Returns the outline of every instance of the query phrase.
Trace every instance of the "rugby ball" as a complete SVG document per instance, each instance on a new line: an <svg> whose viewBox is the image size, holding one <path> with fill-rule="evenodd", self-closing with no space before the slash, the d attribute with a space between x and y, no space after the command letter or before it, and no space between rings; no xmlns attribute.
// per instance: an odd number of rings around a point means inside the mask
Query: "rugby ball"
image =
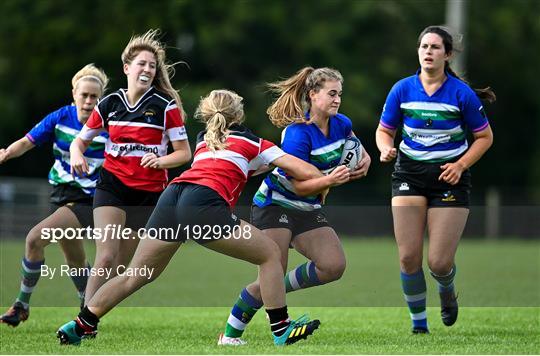
<svg viewBox="0 0 540 356"><path fill-rule="evenodd" d="M359 139L353 136L346 139L344 144L342 153L339 165L346 165L349 169L354 170L359 162L361 161L362 157L362 145Z"/></svg>

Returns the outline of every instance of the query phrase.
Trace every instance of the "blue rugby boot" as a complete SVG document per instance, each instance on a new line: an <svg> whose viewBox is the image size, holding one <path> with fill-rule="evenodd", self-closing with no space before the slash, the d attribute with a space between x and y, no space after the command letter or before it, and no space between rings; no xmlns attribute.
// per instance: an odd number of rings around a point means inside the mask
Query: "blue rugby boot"
<svg viewBox="0 0 540 356"><path fill-rule="evenodd" d="M274 335L274 344L279 346L286 345L290 345L295 343L303 339L305 339L310 335L318 328L320 324L320 320L312 320L310 321L308 315L304 315L299 318L291 322L286 331L282 335L278 336Z"/></svg>
<svg viewBox="0 0 540 356"><path fill-rule="evenodd" d="M60 340L60 344L65 345L78 345L81 343L82 337L76 333L76 321L72 320L59 328L57 332L57 336Z"/></svg>
<svg viewBox="0 0 540 356"><path fill-rule="evenodd" d="M95 338L97 334L97 330L88 331L84 331L81 326L78 329L77 320L72 320L59 328L57 332L57 336L60 340L60 344L65 345L80 345L82 339ZM81 330L79 333L77 329Z"/></svg>

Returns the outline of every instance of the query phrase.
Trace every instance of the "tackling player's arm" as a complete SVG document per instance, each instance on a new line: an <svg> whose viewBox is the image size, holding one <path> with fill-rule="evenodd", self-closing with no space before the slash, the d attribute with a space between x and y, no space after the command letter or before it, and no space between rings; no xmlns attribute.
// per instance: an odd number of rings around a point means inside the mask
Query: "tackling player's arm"
<svg viewBox="0 0 540 356"><path fill-rule="evenodd" d="M14 142L9 146L5 149L0 149L0 164L4 164L7 160L18 157L24 154L31 149L36 146L26 137L24 137Z"/></svg>
<svg viewBox="0 0 540 356"><path fill-rule="evenodd" d="M319 177L323 177L323 174L314 166L294 156L289 154L285 154L276 159L271 162L271 164L278 167L282 169L289 175L299 180L306 180Z"/></svg>
<svg viewBox="0 0 540 356"><path fill-rule="evenodd" d="M340 165L334 169L331 173L325 176L315 178L301 181L294 179L290 180L296 192L300 196L306 196L315 195L326 191L331 187L337 186L347 182L349 179L351 174L351 170L344 165Z"/></svg>

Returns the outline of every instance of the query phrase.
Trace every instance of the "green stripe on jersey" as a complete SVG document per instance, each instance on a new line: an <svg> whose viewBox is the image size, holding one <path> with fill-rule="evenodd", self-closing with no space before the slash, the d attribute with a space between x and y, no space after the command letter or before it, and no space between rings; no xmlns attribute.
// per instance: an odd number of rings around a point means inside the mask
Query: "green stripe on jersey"
<svg viewBox="0 0 540 356"><path fill-rule="evenodd" d="M340 139L328 145L315 149L310 152L310 161L314 163L326 163L340 158L343 150L343 145L345 141L344 139Z"/></svg>

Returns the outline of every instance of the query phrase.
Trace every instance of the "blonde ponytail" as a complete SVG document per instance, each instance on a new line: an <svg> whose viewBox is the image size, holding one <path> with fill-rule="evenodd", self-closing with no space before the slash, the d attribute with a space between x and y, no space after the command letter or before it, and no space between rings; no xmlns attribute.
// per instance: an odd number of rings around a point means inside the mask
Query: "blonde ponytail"
<svg viewBox="0 0 540 356"><path fill-rule="evenodd" d="M213 91L207 96L201 99L195 113L195 117L206 125L206 131L204 139L208 148L212 151L221 150L226 148L227 131L232 124L240 124L244 119L243 103L242 102L243 98L231 91L222 89Z"/></svg>

